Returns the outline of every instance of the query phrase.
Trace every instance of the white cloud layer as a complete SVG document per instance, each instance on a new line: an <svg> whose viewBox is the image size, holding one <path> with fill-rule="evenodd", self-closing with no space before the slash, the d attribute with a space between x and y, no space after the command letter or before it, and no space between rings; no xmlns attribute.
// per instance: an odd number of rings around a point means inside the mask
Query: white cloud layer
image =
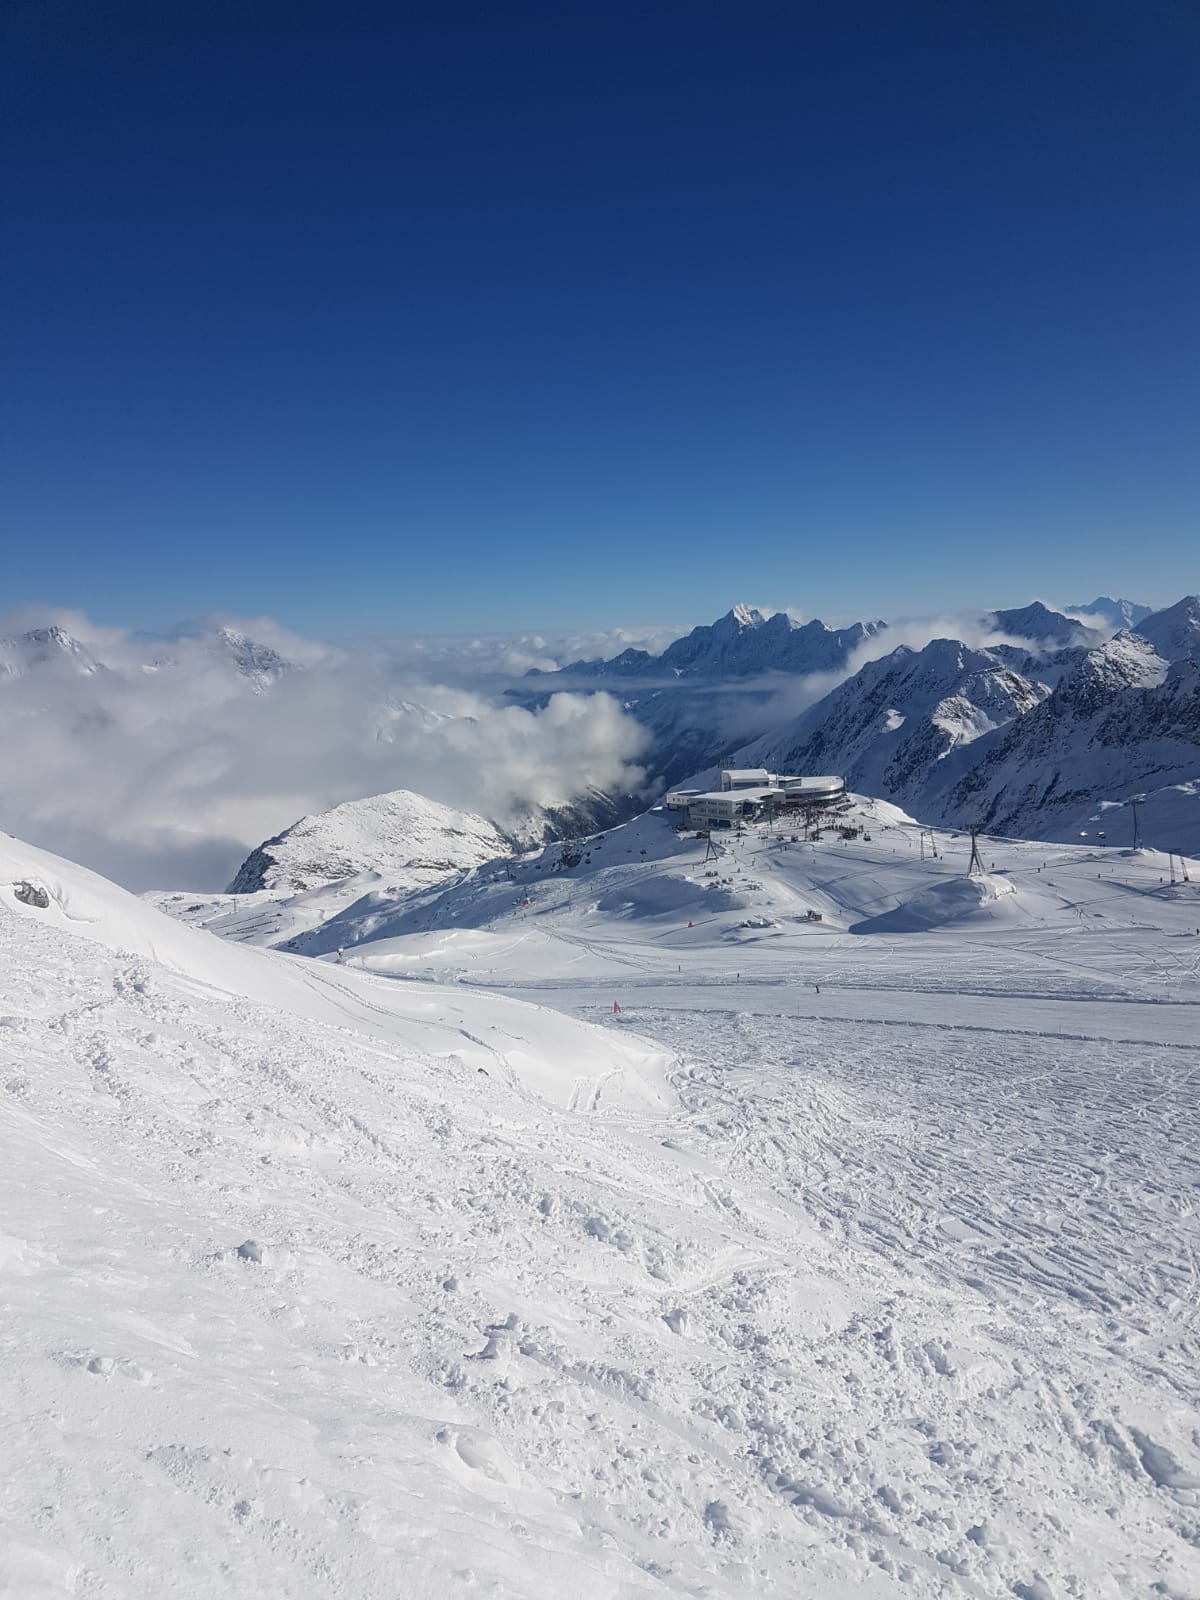
<svg viewBox="0 0 1200 1600"><path fill-rule="evenodd" d="M433 636L381 642L375 647L395 671L422 681L441 683L478 683L516 678L533 669L549 672L576 661L609 658L633 647L658 655L671 641L690 630L689 625L651 625L551 634Z"/></svg>
<svg viewBox="0 0 1200 1600"><path fill-rule="evenodd" d="M609 696L557 695L537 713L504 702L497 694L467 687L460 657L459 683L436 683L412 670L398 673L386 652L357 655L298 640L267 620L221 620L307 669L282 673L266 686L240 673L232 648L205 623L149 639L98 627L76 614L29 607L0 619L0 637L56 624L81 643L90 657L52 649L26 669L29 648L0 656L0 827L105 872L131 887L222 888L249 849L305 814L358 796L404 787L508 823L532 806L561 804L587 788L630 790L640 784L644 733Z"/></svg>

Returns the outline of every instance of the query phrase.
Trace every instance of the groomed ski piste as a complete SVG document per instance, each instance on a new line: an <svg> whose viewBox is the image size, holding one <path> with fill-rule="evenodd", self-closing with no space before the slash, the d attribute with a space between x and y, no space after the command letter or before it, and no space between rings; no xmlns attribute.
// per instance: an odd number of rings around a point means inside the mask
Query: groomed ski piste
<svg viewBox="0 0 1200 1600"><path fill-rule="evenodd" d="M1200 1343L1195 1204L1200 1173L1200 873L1157 852L981 839L983 874L968 878L969 839L923 828L883 802L857 801L812 843L787 826L707 841L676 835L665 815L401 893L376 872L304 895L134 898L80 869L0 836L3 1364L6 1476L0 1591L18 1596L555 1597L925 1596L1187 1600L1200 1596ZM16 897L22 882L45 889L45 908Z"/></svg>

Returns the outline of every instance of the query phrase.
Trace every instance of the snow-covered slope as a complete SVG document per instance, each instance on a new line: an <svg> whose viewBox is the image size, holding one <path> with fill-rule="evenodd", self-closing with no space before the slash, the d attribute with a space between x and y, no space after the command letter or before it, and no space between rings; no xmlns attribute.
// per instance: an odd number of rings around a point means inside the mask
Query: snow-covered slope
<svg viewBox="0 0 1200 1600"><path fill-rule="evenodd" d="M662 1100L662 1058L638 1047L604 1039L557 1016L505 1003L497 1011L489 1000L467 994L433 994L420 987L374 993L373 986L337 966L295 961L263 950L238 948L200 928L192 927L80 867L0 833L0 905L20 915L24 923L54 934L92 942L122 962L143 959L175 974L184 987L286 1011L292 1017L335 1029L350 1026L367 1033L379 1044L461 1059L563 1104L585 1091L616 1103ZM49 903L45 908L23 904L15 889L24 882L42 890Z"/></svg>
<svg viewBox="0 0 1200 1600"><path fill-rule="evenodd" d="M1191 595L1184 598L1169 608L1144 616L1136 625L1135 633L1149 642L1164 660L1171 662L1187 659L1200 660L1200 596Z"/></svg>
<svg viewBox="0 0 1200 1600"><path fill-rule="evenodd" d="M230 884L231 895L265 890L302 891L372 870L405 887L421 886L509 851L509 842L491 822L404 789L345 803L321 813L303 818L253 851Z"/></svg>
<svg viewBox="0 0 1200 1600"><path fill-rule="evenodd" d="M725 841L716 863L652 814L575 852L557 846L506 873L482 866L441 889L411 892L340 965L223 946L70 866L0 837L0 1268L4 1289L5 1516L0 1589L15 1596L101 1595L208 1600L489 1596L501 1600L838 1596L838 1600L1178 1596L1200 1591L1200 1358L1193 1321L1197 1123L1197 885L1163 885L1163 858L985 841L987 880L966 880L964 840L924 833L890 806L857 802L841 820L864 832L801 844L757 830ZM47 889L45 909L14 898L21 879Z"/></svg>
<svg viewBox="0 0 1200 1600"><path fill-rule="evenodd" d="M958 641L941 639L917 651L902 646L889 655L869 663L787 727L738 750L734 764L787 772L833 772L845 777L851 788L888 798L922 816L929 813L932 798L961 770L961 755L975 740L1031 710L1049 692L1046 686L1015 671L998 651L970 649Z"/></svg>
<svg viewBox="0 0 1200 1600"><path fill-rule="evenodd" d="M1188 666L1200 656L1200 600L1187 599L1093 649L1063 643L1059 615L1035 604L1019 613L994 613L993 624L1012 637L1040 638L1042 649L1005 644L974 651L955 640L936 640L917 653L905 647L867 664L790 724L745 743L729 757L729 764L798 772L838 772L853 788L897 802L926 820L962 825L974 821L1024 837L1065 839L1102 825L1103 812L1139 793L1146 795L1146 837L1164 848L1200 849L1200 820L1193 803L1200 781L1200 719Z"/></svg>
<svg viewBox="0 0 1200 1600"><path fill-rule="evenodd" d="M344 909L373 891L396 895L435 885L473 866L510 853L518 844L488 821L402 789L346 803L303 819L249 853L225 894L205 894L153 891L143 897L178 920L212 929L226 939L276 948L295 948L296 938L329 922ZM540 842L550 831L549 819L540 817L528 823L533 838Z"/></svg>
<svg viewBox="0 0 1200 1600"><path fill-rule="evenodd" d="M1066 840L1104 825L1104 813L1135 796L1171 791L1146 807L1146 836L1167 849L1200 850L1200 809L1194 791L1200 771L1200 664L1184 660L1170 667L1143 638L1125 632L1087 655L1035 711L980 745L977 763L941 801L943 813L1001 832Z"/></svg>

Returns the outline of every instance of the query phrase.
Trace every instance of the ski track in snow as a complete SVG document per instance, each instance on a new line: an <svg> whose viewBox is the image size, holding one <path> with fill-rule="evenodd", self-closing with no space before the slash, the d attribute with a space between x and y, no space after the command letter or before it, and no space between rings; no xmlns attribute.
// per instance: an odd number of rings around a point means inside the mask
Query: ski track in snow
<svg viewBox="0 0 1200 1600"><path fill-rule="evenodd" d="M595 883L545 881L535 915L382 942L377 971L243 953L281 979L274 1004L228 988L226 960L202 971L101 947L0 902L0 1163L7 1197L0 1228L5 1446L0 1592L17 1596L588 1596L1023 1597L1033 1600L1200 1597L1200 1337L1195 1206L1200 1180L1200 957L1192 934L1200 903L1105 885L1083 852L1014 845L1001 865L1030 876L1004 921L896 938L843 931L897 904L895 865L840 848L792 855L778 882L719 916L598 914ZM605 1092L658 1046L673 1053L672 1098L640 1104ZM823 932L743 928L747 909L782 918L793 899L820 895L831 925ZM600 892L688 873L707 894L693 853L609 870ZM398 958L447 986L382 976ZM552 1009L501 1010L489 987ZM494 891L461 884L452 905L464 909Z"/></svg>

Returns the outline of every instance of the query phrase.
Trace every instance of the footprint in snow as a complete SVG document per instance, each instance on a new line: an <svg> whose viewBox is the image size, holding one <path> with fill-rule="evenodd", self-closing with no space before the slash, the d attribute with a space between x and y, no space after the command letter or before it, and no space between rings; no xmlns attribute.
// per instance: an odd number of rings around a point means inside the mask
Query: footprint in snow
<svg viewBox="0 0 1200 1600"><path fill-rule="evenodd" d="M154 1380L151 1372L132 1359L102 1355L88 1351L76 1352L57 1352L54 1359L65 1367L80 1369L88 1374L109 1379L115 1375L140 1384L149 1384Z"/></svg>
<svg viewBox="0 0 1200 1600"><path fill-rule="evenodd" d="M509 1487L519 1487L521 1480L520 1470L511 1460L496 1439L480 1430L469 1428L442 1428L436 1436L437 1442L449 1448L457 1460L471 1472L491 1481Z"/></svg>

